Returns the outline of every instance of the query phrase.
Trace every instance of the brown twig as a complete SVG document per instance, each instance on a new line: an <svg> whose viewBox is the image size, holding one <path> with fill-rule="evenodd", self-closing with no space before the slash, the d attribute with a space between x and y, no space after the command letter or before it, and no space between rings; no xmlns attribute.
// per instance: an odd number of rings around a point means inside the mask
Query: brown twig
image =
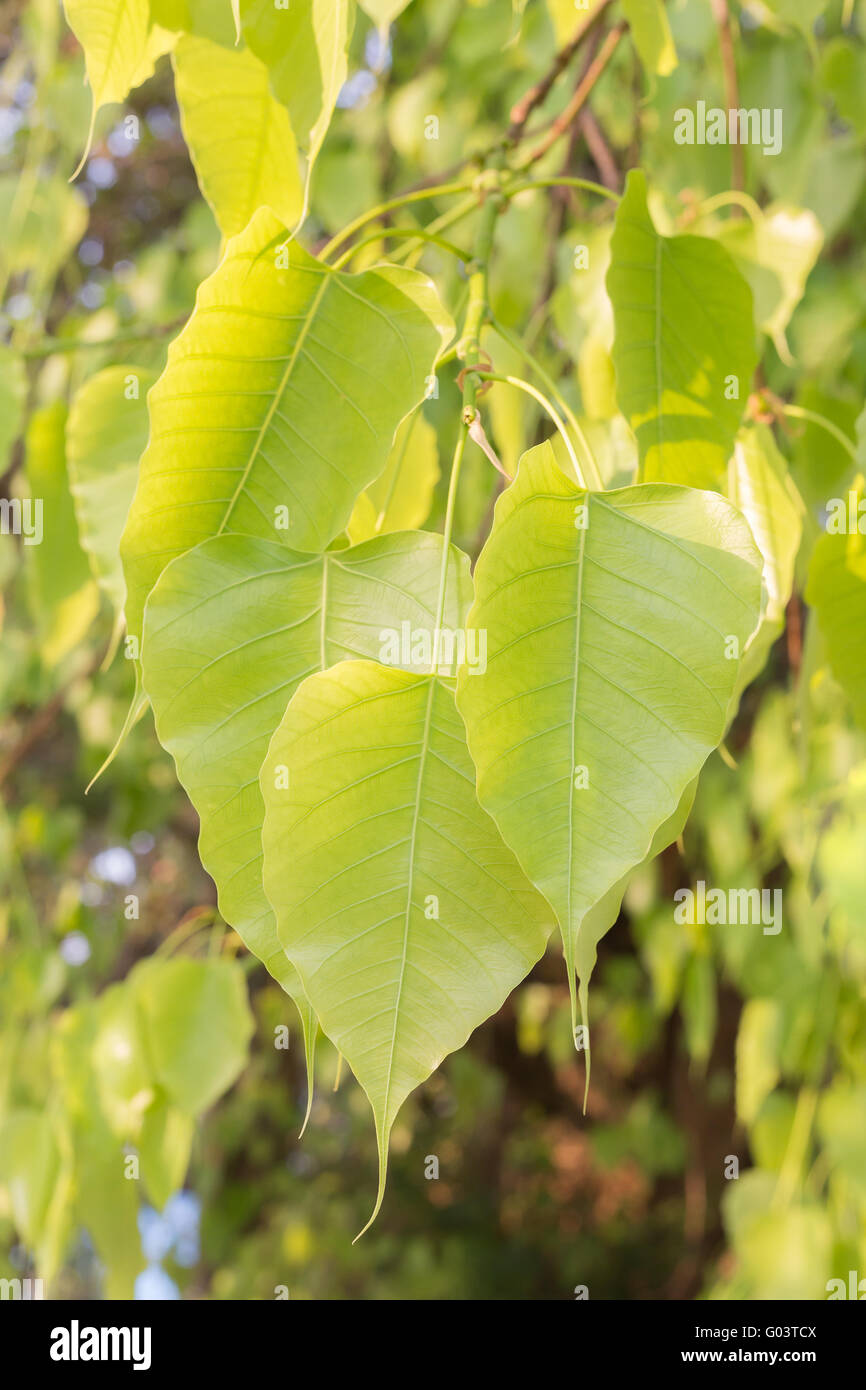
<svg viewBox="0 0 866 1390"><path fill-rule="evenodd" d="M607 67L627 27L622 21L608 32L597 54L568 104L553 123L550 129L521 166L521 170L528 168L546 153L549 148L567 131L583 109L597 83Z"/></svg>
<svg viewBox="0 0 866 1390"><path fill-rule="evenodd" d="M507 134L508 143L513 144L520 139L531 112L543 103L554 84L570 63L573 56L586 37L594 28L613 0L600 0L595 9L581 23L570 40L558 53L550 69L513 107L510 114L510 124Z"/></svg>
<svg viewBox="0 0 866 1390"><path fill-rule="evenodd" d="M728 110L735 110L739 108L739 91L734 40L730 15L727 0L711 0L712 11L718 31ZM744 169L743 150L739 143L731 142L731 168L732 188L738 191L744 190ZM742 209L736 209L735 215L742 215Z"/></svg>
<svg viewBox="0 0 866 1390"><path fill-rule="evenodd" d="M595 164L602 183L615 192L619 190L621 182L620 171L607 143L603 132L591 108L586 107L579 116L579 129L586 142L587 148Z"/></svg>

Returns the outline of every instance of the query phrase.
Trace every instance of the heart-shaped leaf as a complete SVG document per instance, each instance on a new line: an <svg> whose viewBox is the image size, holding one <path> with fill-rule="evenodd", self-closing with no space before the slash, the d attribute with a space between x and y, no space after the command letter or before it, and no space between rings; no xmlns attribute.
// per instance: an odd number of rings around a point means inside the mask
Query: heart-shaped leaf
<svg viewBox="0 0 866 1390"><path fill-rule="evenodd" d="M308 678L297 690L273 739L260 776L266 808L263 834L265 890L275 910L279 935L326 1032L352 1068L373 1106L380 1157L380 1181L373 1221L383 1198L390 1130L403 1100L495 1010L544 951L551 915L476 799L472 768L450 681L354 660ZM278 783L282 766L289 767L289 787Z"/></svg>
<svg viewBox="0 0 866 1390"><path fill-rule="evenodd" d="M178 775L200 816L200 854L217 886L221 913L297 1003L302 1018L309 1061L316 1026L297 976L278 940L273 914L262 887L261 832L264 809L258 782L259 768L293 691L308 674L351 656L380 657L384 634L429 630L434 621L442 559L440 536L392 534L346 550L320 555L299 554L275 543L227 534L204 543L168 566L147 603L142 661L144 684L152 703L159 739L176 760ZM462 628L472 594L467 558L451 551L444 620L451 629Z"/></svg>
<svg viewBox="0 0 866 1390"><path fill-rule="evenodd" d="M627 871L646 858L657 829L674 814L689 784L725 731L741 658L759 618L762 560L743 518L720 496L667 485L642 485L601 494L582 491L559 470L549 443L524 455L517 478L497 503L494 525L476 568L476 599L468 620L471 627L487 631L487 670L479 675L461 673L458 698L478 776L478 794L528 874L555 908L562 931L576 1022L575 969L584 917Z"/></svg>
<svg viewBox="0 0 866 1390"><path fill-rule="evenodd" d="M303 216L304 192L294 135L287 109L271 95L267 67L248 49L228 49L207 39L184 36L173 53L177 99L183 132L202 191L208 200L223 234L230 237L242 231L259 207L268 205L287 228L294 228Z"/></svg>
<svg viewBox="0 0 866 1390"><path fill-rule="evenodd" d="M200 287L195 313L169 350L167 367L149 396L151 431L121 548L128 593L126 616L130 633L139 634L144 600L169 560L214 535L235 531L280 541L302 550L321 551L345 528L358 493L384 469L399 421L422 399L435 358L454 328L428 277L399 267L383 266L356 276L331 270L294 243L286 245L284 228L268 209L260 209L245 231L231 241L219 269Z"/></svg>

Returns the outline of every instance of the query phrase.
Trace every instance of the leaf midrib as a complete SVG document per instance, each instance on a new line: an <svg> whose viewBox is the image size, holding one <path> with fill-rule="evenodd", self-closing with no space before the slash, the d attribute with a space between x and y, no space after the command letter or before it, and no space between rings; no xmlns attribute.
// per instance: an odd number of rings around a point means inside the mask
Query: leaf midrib
<svg viewBox="0 0 866 1390"><path fill-rule="evenodd" d="M407 961L415 867L416 845L423 785L429 742L433 703L436 682L433 677L429 677L429 688L416 785L415 801L412 826L408 849L408 874L402 955L396 998L394 1004L394 1020L388 1062L381 1122L387 1127L393 1072L393 1066L405 973Z"/></svg>
<svg viewBox="0 0 866 1390"><path fill-rule="evenodd" d="M247 463L216 534L222 534L242 492L245 487L265 437L284 394L301 352L308 332L317 313L331 277L329 272L325 272L308 310L304 316L302 326L280 382L275 391Z"/></svg>
<svg viewBox="0 0 866 1390"><path fill-rule="evenodd" d="M577 568L575 643L573 674L573 696L571 726L571 763L569 771L569 861L567 907L569 933L572 928L572 900L574 884L574 816L576 737L576 728L578 713L578 698L580 667L580 647L582 612L583 603L582 594L586 538L589 527L589 509L587 515L587 527L581 529ZM587 509L590 504L589 494L585 493Z"/></svg>

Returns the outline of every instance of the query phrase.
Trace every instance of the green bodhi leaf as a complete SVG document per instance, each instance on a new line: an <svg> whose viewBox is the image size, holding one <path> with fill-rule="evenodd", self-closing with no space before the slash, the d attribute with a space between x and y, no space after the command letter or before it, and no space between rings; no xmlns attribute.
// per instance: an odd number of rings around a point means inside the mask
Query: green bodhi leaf
<svg viewBox="0 0 866 1390"><path fill-rule="evenodd" d="M264 208L229 246L219 269L200 287L195 312L169 350L167 367L149 396L150 442L141 462L139 482L121 545L128 596L126 615L129 632L139 634L144 601L168 561L209 537L233 531L279 541L300 550L321 551L345 528L358 493L383 471L399 422L424 397L425 383L443 343L452 336L453 325L426 275L387 265L356 275L334 272L294 243L286 244L284 227Z"/></svg>
<svg viewBox="0 0 866 1390"><path fill-rule="evenodd" d="M262 887L261 832L264 809L257 776L271 738L295 689L307 675L351 656L395 656L398 664L413 664L413 637L428 632L434 622L443 554L440 536L396 534L326 555L299 554L273 542L226 534L205 543L169 564L147 603L142 654L143 683L152 703L158 736L176 762L178 774L200 817L200 858L217 885L220 911L299 1006L310 1068L316 1024L299 980L278 939L274 917ZM462 630L472 595L467 558L451 550L443 623L450 630Z"/></svg>
<svg viewBox="0 0 866 1390"><path fill-rule="evenodd" d="M305 0L301 3L275 5L273 0L240 0L241 28L247 46L268 66L272 91L277 99L287 108L298 144L307 161L307 182L331 120L337 98L348 73L347 51L354 21L354 0Z"/></svg>
<svg viewBox="0 0 866 1390"><path fill-rule="evenodd" d="M784 628L785 612L793 588L795 563L802 535L804 507L768 426L758 425L740 431L729 466L727 496L745 516L764 559L765 604L761 622L745 654L740 677L740 688L744 689L763 669L772 646Z"/></svg>
<svg viewBox="0 0 866 1390"><path fill-rule="evenodd" d="M148 433L147 391L157 377L155 372L132 366L110 366L88 378L73 397L66 426L67 462L81 545L89 557L92 571L118 612L123 608L125 593L119 550L121 536L136 486L140 456L146 446Z"/></svg>
<svg viewBox="0 0 866 1390"><path fill-rule="evenodd" d="M675 45L663 0L623 0L623 9L629 24L633 40L643 65L650 76L668 76L677 67L678 59Z"/></svg>
<svg viewBox="0 0 866 1390"><path fill-rule="evenodd" d="M82 168L90 149L97 112L103 104L123 101L131 88L143 78L139 74L146 59L151 20L148 0L64 0L64 7L69 25L84 50L87 78L92 94L92 116L85 149L74 178Z"/></svg>
<svg viewBox="0 0 866 1390"><path fill-rule="evenodd" d="M254 1022L248 1002L244 972L238 962L225 959L199 960L185 957L153 958L140 962L129 979L140 1014L145 1047L154 1079L173 1103L190 1116L197 1116L211 1105L235 1081L245 1065Z"/></svg>
<svg viewBox="0 0 866 1390"><path fill-rule="evenodd" d="M476 567L476 596L468 624L488 632L487 671L473 679L461 673L458 698L478 776L478 794L529 876L554 907L562 930L575 1025L578 1005L573 976L579 959L591 965L595 952L583 952L581 934L585 918L605 894L648 855L655 833L677 810L688 787L724 733L735 692L740 657L759 621L762 561L744 519L716 494L662 485L640 485L602 494L584 492L561 472L547 443L524 455L516 480L497 502L494 526Z"/></svg>
<svg viewBox="0 0 866 1390"><path fill-rule="evenodd" d="M304 196L294 135L287 109L271 95L267 67L248 49L228 49L207 39L184 36L173 54L177 97L183 131L202 191L210 204L223 234L230 237L242 231L259 207L268 205L287 228L295 228L303 213Z"/></svg>
<svg viewBox="0 0 866 1390"><path fill-rule="evenodd" d="M390 1130L404 1099L500 1005L544 951L552 914L527 881L475 796L473 772L450 681L353 660L306 679L292 699L262 767L261 786L266 808L263 834L265 890L275 910L279 935L325 1031L350 1065L373 1107L380 1158L379 1189L371 1223L383 1201ZM289 768L288 786L279 786L277 770Z"/></svg>
<svg viewBox="0 0 866 1390"><path fill-rule="evenodd" d="M385 469L378 479L358 498L347 528L350 539L356 543L376 535L423 526L429 515L437 482L440 475L436 429L416 410L399 427Z"/></svg>
<svg viewBox="0 0 866 1390"><path fill-rule="evenodd" d="M662 237L657 233L648 210L645 174L632 170L616 218L607 283L615 320L614 362L619 403L637 436L644 479L721 489L757 361L751 291L726 250L708 238L690 236Z"/></svg>
<svg viewBox="0 0 866 1390"><path fill-rule="evenodd" d="M811 558L806 597L813 609L825 643L831 671L850 699L857 722L866 728L866 644L862 639L866 626L866 486L860 473L844 498L834 499L828 514L826 533L817 540ZM865 413L857 424L861 442L866 434Z"/></svg>

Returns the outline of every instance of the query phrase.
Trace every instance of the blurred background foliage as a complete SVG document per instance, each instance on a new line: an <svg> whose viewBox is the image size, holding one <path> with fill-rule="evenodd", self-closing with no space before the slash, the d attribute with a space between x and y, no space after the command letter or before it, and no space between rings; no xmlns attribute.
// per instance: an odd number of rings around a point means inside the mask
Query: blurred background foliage
<svg viewBox="0 0 866 1390"><path fill-rule="evenodd" d="M866 746L800 595L828 498L844 495L856 471L849 448L813 421L789 421L776 436L803 504L795 590L766 668L746 692L724 749L708 761L683 839L634 875L618 923L602 943L593 999L593 1083L584 1118L582 1065L573 1052L565 978L554 946L504 1008L406 1104L393 1133L390 1189L377 1227L352 1247L376 1191L368 1104L323 1041L309 1129L298 1139L306 1102L303 1050L292 1005L216 915L214 888L197 861L195 818L145 714L86 797L83 791L113 746L131 699L131 672L119 646L111 510L123 504L87 472L101 448L115 471L133 469L147 433L144 393L221 247L182 140L167 56L121 106L102 110L82 176L68 183L85 143L90 107L80 51L55 0L5 0L0 16L0 466L3 496L48 498L43 546L1 536L0 817L0 1277L45 1276L52 1294L76 1298L569 1298L584 1284L592 1298L826 1298L826 1281L866 1269ZM722 196L732 187L731 148L674 145L673 112L682 105L727 105L716 6L709 0L672 0L666 7L677 60L667 75L645 70L632 44L621 44L571 139L540 161L539 172L581 174L620 188L628 167L646 168L658 228L719 236L755 289L764 388L824 417L852 441L866 382L866 198L866 4L769 1L732 5L742 104L783 109L785 145L777 159L744 149L743 188L761 206L744 219ZM359 12L348 80L315 172L305 240L313 249L378 200L462 164L502 136L512 104L543 74L576 25L572 0L412 0L388 34ZM492 285L496 317L528 342L607 451L607 476L630 476L635 446L614 405L611 362L612 318L604 287L610 213L568 190L516 198L500 229ZM673 919L673 892L702 878L717 886L782 888L784 928L680 926ZM491 434L506 467L547 431L524 396L490 397ZM456 541L477 555L496 494L489 466L478 451L467 460ZM459 396L451 366L424 412L441 458L449 454ZM113 420L104 372L139 375L141 407ZM433 246L422 251L453 310L462 294L461 270ZM557 86L536 118L542 130L569 95ZM491 330L486 345L504 369L512 349ZM590 274L572 273L577 245L590 247Z"/></svg>

